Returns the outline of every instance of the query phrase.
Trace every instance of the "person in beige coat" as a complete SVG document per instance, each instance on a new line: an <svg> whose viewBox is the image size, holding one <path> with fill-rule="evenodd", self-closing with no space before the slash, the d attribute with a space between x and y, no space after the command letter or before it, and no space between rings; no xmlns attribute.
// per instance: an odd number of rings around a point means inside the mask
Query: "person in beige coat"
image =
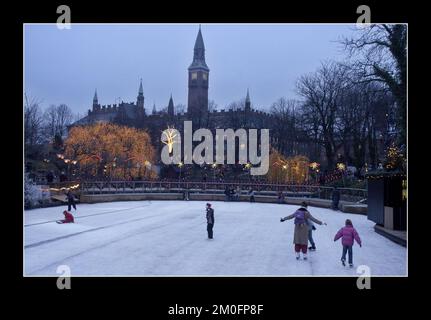
<svg viewBox="0 0 431 320"><path fill-rule="evenodd" d="M290 215L280 219L280 222L283 222L287 220L294 219L295 228L294 229L294 237L293 242L295 246L296 258L298 261L300 258L300 252L302 251L304 260L307 260L308 231L309 230L307 220L310 220L317 224L322 225L326 225L326 223L319 220L313 217L307 209L307 205L306 202L303 202L298 210L294 213Z"/></svg>

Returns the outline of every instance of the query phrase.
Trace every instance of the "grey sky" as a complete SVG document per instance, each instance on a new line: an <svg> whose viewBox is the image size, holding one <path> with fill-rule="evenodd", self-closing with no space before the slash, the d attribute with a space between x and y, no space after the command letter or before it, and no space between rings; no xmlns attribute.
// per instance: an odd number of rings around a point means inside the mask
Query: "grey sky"
<svg viewBox="0 0 431 320"><path fill-rule="evenodd" d="M54 25L36 25L26 24L24 30L25 90L29 96L40 100L43 108L51 104L67 103L75 113L85 114L91 105L95 87L98 91L99 103L104 104L118 103L118 98L127 102L136 101L140 77L143 82L146 110L150 112L155 101L158 110L167 105L171 92L175 103L187 104L187 69L192 61L194 44L198 30L198 24L140 24L72 25L71 30L60 30ZM314 71L326 59L342 60L345 55L337 41L342 36L351 35L354 31L354 25L291 25L269 24L201 24L206 51L206 62L210 69L209 99L215 101L221 109L231 102L244 98L248 86L254 108L267 109L279 97L296 98L295 83L300 75Z"/></svg>

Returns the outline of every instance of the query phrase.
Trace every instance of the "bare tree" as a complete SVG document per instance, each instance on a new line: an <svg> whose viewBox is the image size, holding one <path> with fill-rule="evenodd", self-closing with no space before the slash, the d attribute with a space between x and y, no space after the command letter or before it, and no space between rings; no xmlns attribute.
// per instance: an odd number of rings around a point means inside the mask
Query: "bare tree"
<svg viewBox="0 0 431 320"><path fill-rule="evenodd" d="M42 113L39 107L39 101L33 98L29 98L25 95L24 120L24 136L25 142L24 140L26 146L34 146L43 142L42 130L43 124L43 118Z"/></svg>
<svg viewBox="0 0 431 320"><path fill-rule="evenodd" d="M179 115L180 114L184 114L186 111L186 106L183 104L177 104L175 107L175 114Z"/></svg>
<svg viewBox="0 0 431 320"><path fill-rule="evenodd" d="M45 126L45 134L47 138L51 141L57 136L62 138L66 136L67 130L67 126L72 123L73 115L69 107L64 104L57 105L59 106L52 105L48 107L44 114Z"/></svg>
<svg viewBox="0 0 431 320"><path fill-rule="evenodd" d="M406 138L406 118L407 74L407 26L403 24L396 24L392 25L384 24L376 24L359 31L356 37L342 39L342 42L350 57L355 59L354 65L356 69L362 76L360 81L367 82L379 82L384 84L391 92L396 100L398 112L399 144L405 144Z"/></svg>
<svg viewBox="0 0 431 320"><path fill-rule="evenodd" d="M287 100L286 98L282 97L271 105L270 111L274 116L274 122L270 125L274 128L273 133L275 142L275 146L278 151L284 155L295 155L299 153L299 145L302 143L299 140L299 132L297 129L297 110L299 106L299 102L295 100Z"/></svg>
<svg viewBox="0 0 431 320"><path fill-rule="evenodd" d="M339 146L336 144L335 135L336 128L335 125L337 113L339 106L339 99L342 95L343 91L347 85L346 78L347 68L340 64L332 62L325 62L316 72L301 77L297 84L297 93L304 98L303 112L303 116L313 125L317 135L316 142L320 143L324 147L326 155L328 168L334 167L335 153Z"/></svg>
<svg viewBox="0 0 431 320"><path fill-rule="evenodd" d="M218 106L215 102L214 100L210 100L208 104L208 112L210 113L216 111L217 111L218 107Z"/></svg>

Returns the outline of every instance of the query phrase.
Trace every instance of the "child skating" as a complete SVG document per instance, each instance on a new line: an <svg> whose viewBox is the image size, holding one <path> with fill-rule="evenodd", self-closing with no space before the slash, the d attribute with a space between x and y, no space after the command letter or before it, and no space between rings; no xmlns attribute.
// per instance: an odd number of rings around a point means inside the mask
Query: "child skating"
<svg viewBox="0 0 431 320"><path fill-rule="evenodd" d="M309 228L306 220L310 220L320 225L326 225L326 223L320 221L313 217L307 209L307 205L304 201L298 210L294 213L286 217L280 219L280 222L291 219L295 218L294 223L295 226L294 231L294 237L293 242L295 246L296 258L298 261L300 258L300 252L302 251L304 260L308 260L307 259L308 232Z"/></svg>
<svg viewBox="0 0 431 320"><path fill-rule="evenodd" d="M342 244L343 248L341 260L344 267L345 266L346 258L346 253L348 253L348 262L350 267L353 267L353 250L352 248L355 240L361 248L362 246L361 240L358 233L354 227L350 219L345 220L345 227L341 228L334 237L334 241L336 241L340 238L342 238Z"/></svg>

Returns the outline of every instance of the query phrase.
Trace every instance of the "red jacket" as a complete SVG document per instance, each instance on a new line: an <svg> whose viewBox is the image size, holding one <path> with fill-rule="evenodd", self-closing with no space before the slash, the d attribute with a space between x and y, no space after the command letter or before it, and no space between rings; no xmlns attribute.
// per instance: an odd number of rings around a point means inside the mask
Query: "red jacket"
<svg viewBox="0 0 431 320"><path fill-rule="evenodd" d="M65 212L64 214L65 216L65 220L64 218L63 223L74 223L74 218L72 214L68 212Z"/></svg>

